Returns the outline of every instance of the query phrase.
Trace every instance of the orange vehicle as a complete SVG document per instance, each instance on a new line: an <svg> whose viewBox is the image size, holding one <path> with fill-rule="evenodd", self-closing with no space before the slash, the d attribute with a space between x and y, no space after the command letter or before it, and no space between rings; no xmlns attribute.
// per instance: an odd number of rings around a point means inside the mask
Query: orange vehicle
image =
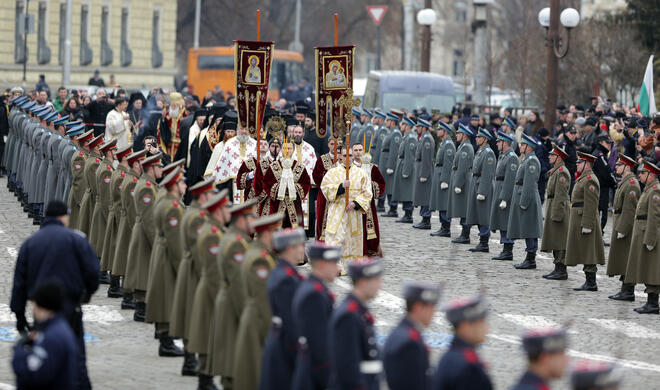
<svg viewBox="0 0 660 390"><path fill-rule="evenodd" d="M232 92L235 96L234 65L234 46L217 46L215 47L202 47L189 49L188 58L188 85L191 92L202 98L208 90L212 90L218 85L224 92ZM303 57L300 52L275 49L270 77L268 97L271 101L279 99L280 91L292 83L298 82L303 76Z"/></svg>

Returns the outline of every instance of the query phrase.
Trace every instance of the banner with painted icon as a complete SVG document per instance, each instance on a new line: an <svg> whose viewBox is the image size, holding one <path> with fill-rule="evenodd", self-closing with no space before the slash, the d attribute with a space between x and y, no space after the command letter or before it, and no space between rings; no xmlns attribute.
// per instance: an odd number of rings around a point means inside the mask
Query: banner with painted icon
<svg viewBox="0 0 660 390"><path fill-rule="evenodd" d="M261 126L266 105L269 83L269 79L272 63L274 46L273 42L251 41L235 41L234 61L236 96L236 107L238 115L239 126L248 130L251 137L256 137L257 128Z"/></svg>
<svg viewBox="0 0 660 390"><path fill-rule="evenodd" d="M336 139L343 137L347 131L344 116L346 108L338 102L353 86L353 69L355 46L336 46L334 47L315 47L316 102L316 127L318 136L324 138L330 129L331 136Z"/></svg>

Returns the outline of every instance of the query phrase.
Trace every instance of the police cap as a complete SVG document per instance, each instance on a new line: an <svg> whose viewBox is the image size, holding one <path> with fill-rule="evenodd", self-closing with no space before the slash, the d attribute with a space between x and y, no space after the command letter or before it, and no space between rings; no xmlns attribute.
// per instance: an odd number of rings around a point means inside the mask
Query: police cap
<svg viewBox="0 0 660 390"><path fill-rule="evenodd" d="M224 189L218 193L214 195L201 206L201 208L205 209L209 212L212 212L221 207L223 207L229 204L228 189Z"/></svg>
<svg viewBox="0 0 660 390"><path fill-rule="evenodd" d="M598 362L586 360L581 360L574 363L571 372L571 384L573 390L584 390L607 389L618 387L621 382L622 376L621 370L612 363L604 362Z"/></svg>
<svg viewBox="0 0 660 390"><path fill-rule="evenodd" d="M522 344L523 348L529 357L536 357L543 353L554 353L564 351L567 347L567 334L565 329L549 328L544 329L533 329L525 332L522 338Z"/></svg>
<svg viewBox="0 0 660 390"><path fill-rule="evenodd" d="M382 259L378 258L365 257L356 259L351 263L349 265L348 269L348 273L354 283L360 279L364 279L373 278L381 275L384 271L384 265Z"/></svg>
<svg viewBox="0 0 660 390"><path fill-rule="evenodd" d="M435 305L439 301L441 293L441 286L436 284L427 283L427 282L412 281L405 283L403 295L405 300L410 303L415 302L420 302Z"/></svg>
<svg viewBox="0 0 660 390"><path fill-rule="evenodd" d="M285 250L287 248L302 244L305 242L305 232L302 228L298 227L299 228L289 228L281 230L275 233L273 237L273 246L275 250L280 252Z"/></svg>
<svg viewBox="0 0 660 390"><path fill-rule="evenodd" d="M449 302L446 308L446 317L449 322L455 326L465 321L476 321L485 318L488 312L488 307L484 297L480 296L467 297L459 298Z"/></svg>
<svg viewBox="0 0 660 390"><path fill-rule="evenodd" d="M307 246L307 255L310 260L320 260L327 261L336 262L340 260L342 256L342 251L341 247L337 246L327 245L323 242L317 241Z"/></svg>

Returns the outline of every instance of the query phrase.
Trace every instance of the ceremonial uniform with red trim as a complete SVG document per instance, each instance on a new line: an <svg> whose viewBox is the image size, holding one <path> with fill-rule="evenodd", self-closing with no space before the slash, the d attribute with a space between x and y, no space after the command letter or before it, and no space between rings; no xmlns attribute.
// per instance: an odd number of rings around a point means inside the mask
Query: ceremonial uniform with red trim
<svg viewBox="0 0 660 390"><path fill-rule="evenodd" d="M645 187L637 206L635 222L633 229L631 246L628 258L628 263L625 275L625 283L646 283L646 293L660 293L660 198L660 183L657 179Z"/></svg>
<svg viewBox="0 0 660 390"><path fill-rule="evenodd" d="M550 388L545 380L540 377L536 374L527 370L515 385L510 390L550 390Z"/></svg>
<svg viewBox="0 0 660 390"><path fill-rule="evenodd" d="M105 234L106 228L108 224L108 216L112 201L112 195L110 186L112 174L114 170L111 165L111 162L104 157L95 172L95 179L97 192L95 206L94 204L90 228L89 241L99 258L102 258ZM102 271L107 271L107 269L102 269Z"/></svg>
<svg viewBox="0 0 660 390"><path fill-rule="evenodd" d="M295 183L296 193L296 197L293 201L288 199L288 189L284 199L278 199L278 191L281 185L282 165L281 160L273 162L263 178L263 190L269 197L269 215L280 212L284 214L284 218L282 224L282 228L293 227L304 227L304 222L302 205L302 201L307 195L311 186L310 178L304 166L294 159L291 169L293 173L293 179Z"/></svg>
<svg viewBox="0 0 660 390"><path fill-rule="evenodd" d="M613 204L613 214L614 218L610 240L611 244L610 250L608 255L607 272L607 276L621 275L625 275L630 250L632 241L632 236L635 219L636 208L641 195L640 185L634 173L630 172L623 177L615 194ZM619 238L621 234L623 237Z"/></svg>
<svg viewBox="0 0 660 390"><path fill-rule="evenodd" d="M492 390L493 386L485 367L476 352L473 346L464 341L457 336L455 336L448 350L442 357L439 362L433 381L433 390Z"/></svg>
<svg viewBox="0 0 660 390"><path fill-rule="evenodd" d="M84 168L88 153L84 149L80 148L73 154L70 164L72 177L71 187L68 197L68 206L71 211L70 214L70 221L69 226L73 229L77 229L79 225L80 211L81 202L85 191L84 182Z"/></svg>
<svg viewBox="0 0 660 390"><path fill-rule="evenodd" d="M123 245L117 245L115 250L111 275L122 276L126 275L126 270L128 259L129 245L132 233L136 217L136 209L134 201L135 191L135 187L139 180L137 174L130 168L126 173L121 185L121 207L119 221L119 225L117 233L117 241Z"/></svg>
<svg viewBox="0 0 660 390"><path fill-rule="evenodd" d="M111 271L113 266L113 262L116 249L116 242L122 209L121 202L121 186L128 169L120 164L117 169L113 171L110 180L110 200L110 204L108 210L107 225L103 239L103 248L101 258L101 271Z"/></svg>
<svg viewBox="0 0 660 390"><path fill-rule="evenodd" d="M591 170L586 167L580 178L576 180L571 197L571 209L567 239L565 265L570 266L581 264L588 266L605 265L604 247L600 225L600 218L598 212L598 208L600 192L600 186L597 178ZM586 234L582 233L582 228L591 229L590 233Z"/></svg>
<svg viewBox="0 0 660 390"><path fill-rule="evenodd" d="M96 202L97 187L95 174L98 167L101 162L101 156L100 156L94 152L90 152L85 162L83 170L84 182L84 193L80 205L80 213L78 221L78 226L72 226L72 228L76 228L89 236L92 219L93 208Z"/></svg>
<svg viewBox="0 0 660 390"><path fill-rule="evenodd" d="M406 316L390 334L385 343L383 357L384 368L389 390L427 390L431 389L432 372L429 361L429 350L424 341L419 329L415 325L415 324Z"/></svg>

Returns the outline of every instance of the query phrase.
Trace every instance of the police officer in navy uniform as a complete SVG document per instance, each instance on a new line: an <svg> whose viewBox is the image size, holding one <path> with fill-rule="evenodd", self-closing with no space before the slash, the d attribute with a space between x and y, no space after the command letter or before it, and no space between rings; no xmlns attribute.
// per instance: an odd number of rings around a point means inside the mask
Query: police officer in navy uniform
<svg viewBox="0 0 660 390"><path fill-rule="evenodd" d="M44 221L40 229L22 244L17 258L10 306L17 319L17 328L19 332L25 332L27 327L25 316L25 307L28 299L32 299L36 287L46 278L52 278L60 282L64 289L63 314L71 326L77 338L81 358L79 364L80 388L91 388L86 368L81 303L87 303L98 288L99 282L99 262L96 254L83 234L68 228L69 215L70 211L62 201L55 200L47 205Z"/></svg>
<svg viewBox="0 0 660 390"><path fill-rule="evenodd" d="M289 228L277 232L273 238L273 248L278 254L278 260L267 281L267 288L272 317L272 325L266 340L262 357L262 366L259 390L276 389L290 389L295 364L297 343L296 332L293 319L292 304L295 292L304 278L295 269L296 265L303 261L305 253L304 243L306 238L305 231L301 228Z"/></svg>
<svg viewBox="0 0 660 390"><path fill-rule="evenodd" d="M430 325L434 315L436 305L440 297L440 286L417 282L409 282L404 287L404 296L406 304L406 315L391 333L385 343L383 363L388 386L390 390L424 390L431 389L432 373L429 362L429 350L421 334L422 330Z"/></svg>
<svg viewBox="0 0 660 390"><path fill-rule="evenodd" d="M571 386L572 390L618 390L622 380L622 374L619 368L615 364L604 362L598 362L585 360L581 360L574 363L571 373Z"/></svg>
<svg viewBox="0 0 660 390"><path fill-rule="evenodd" d="M511 390L549 390L548 381L562 378L566 369L568 362L568 358L566 354L567 342L566 330L562 329L554 329L536 329L527 331L522 338L522 345L528 359L528 367L526 371Z"/></svg>
<svg viewBox="0 0 660 390"><path fill-rule="evenodd" d="M76 338L67 321L61 313L64 299L62 286L56 281L50 280L38 285L32 296L34 303L34 327L30 333L24 335L14 347L14 352L12 360L12 367L16 377L16 384L19 389L75 389L80 386L79 371L80 354Z"/></svg>
<svg viewBox="0 0 660 390"><path fill-rule="evenodd" d="M365 258L359 258L349 265L349 275L353 283L353 289L338 308L333 313L329 326L329 341L332 371L329 389L338 390L362 389L367 390L378 390L382 368L382 363L379 359L379 354L374 327L375 320L365 304L375 297L380 289L382 284L381 276L384 269L381 259Z"/></svg>
<svg viewBox="0 0 660 390"><path fill-rule="evenodd" d="M321 241L308 246L307 254L311 267L309 278L301 283L293 298L293 319L298 336L298 351L292 389L298 390L307 389L317 389L322 390L327 388L330 374L330 361L327 341L327 325L332 314L334 302L334 296L326 285L333 282L338 273L338 262L342 256L342 251L340 247L324 245Z"/></svg>
<svg viewBox="0 0 660 390"><path fill-rule="evenodd" d="M433 389L438 390L492 390L493 386L484 365L474 349L484 341L488 332L488 326L486 319L488 308L483 296L472 297L460 298L450 302L446 310L446 318L454 327L454 337L448 351L440 359L433 381Z"/></svg>

